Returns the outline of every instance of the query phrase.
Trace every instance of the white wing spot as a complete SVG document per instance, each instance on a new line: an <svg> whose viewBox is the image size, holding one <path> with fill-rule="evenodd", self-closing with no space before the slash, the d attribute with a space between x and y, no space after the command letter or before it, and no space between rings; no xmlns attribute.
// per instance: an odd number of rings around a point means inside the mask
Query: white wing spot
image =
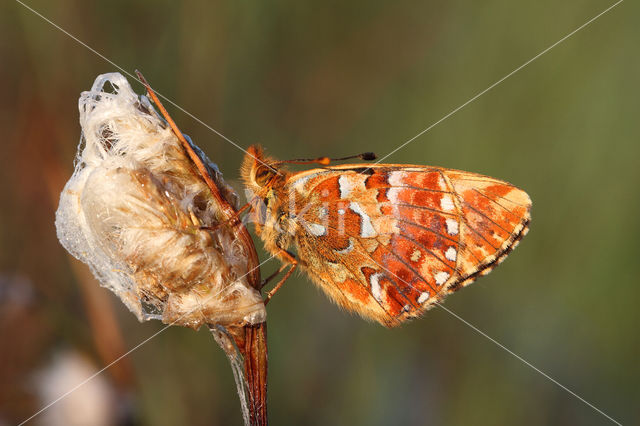
<svg viewBox="0 0 640 426"><path fill-rule="evenodd" d="M309 175L304 177L300 178L294 182L293 187L297 192L302 193L306 193L305 186L308 181L311 177L311 175Z"/></svg>
<svg viewBox="0 0 640 426"><path fill-rule="evenodd" d="M449 247L445 253L445 255L446 259L451 260L449 261L455 262L457 258L457 253L456 249L452 246L450 247Z"/></svg>
<svg viewBox="0 0 640 426"><path fill-rule="evenodd" d="M312 223L306 223L307 227L310 233L315 236L322 236L326 234L326 229L323 225Z"/></svg>
<svg viewBox="0 0 640 426"><path fill-rule="evenodd" d="M421 293L417 300L418 304L422 304L428 300L430 296L429 292L424 292L422 293Z"/></svg>
<svg viewBox="0 0 640 426"><path fill-rule="evenodd" d="M343 215L345 214L345 210L343 209L338 209L338 214Z"/></svg>
<svg viewBox="0 0 640 426"><path fill-rule="evenodd" d="M318 211L318 217L321 219L323 219L327 217L328 213L328 208L323 206L324 207L320 207Z"/></svg>
<svg viewBox="0 0 640 426"><path fill-rule="evenodd" d="M415 250L410 257L411 261L415 262L419 260L421 256L422 253L418 250Z"/></svg>
<svg viewBox="0 0 640 426"><path fill-rule="evenodd" d="M391 188L387 190L387 196L391 203L393 204L397 204L399 199L398 197L400 193L403 189L401 188Z"/></svg>
<svg viewBox="0 0 640 426"><path fill-rule="evenodd" d="M340 175L338 183L339 181L340 197L343 199L347 199L351 194L354 188L354 182L344 175Z"/></svg>
<svg viewBox="0 0 640 426"><path fill-rule="evenodd" d="M401 171L394 171L389 174L389 176L388 181L390 185L390 186L395 187L402 186L403 184L403 180L405 176L405 173Z"/></svg>
<svg viewBox="0 0 640 426"><path fill-rule="evenodd" d="M371 288L371 292L373 296L377 301L382 302L381 293L381 289L379 281L380 277L384 276L384 274L382 273L376 273L371 276L370 280Z"/></svg>
<svg viewBox="0 0 640 426"><path fill-rule="evenodd" d="M447 232L451 235L457 235L459 231L458 227L458 223L456 219L447 218L446 221Z"/></svg>
<svg viewBox="0 0 640 426"><path fill-rule="evenodd" d="M441 197L440 204L443 211L448 212L453 211L455 206L450 196L449 195L445 195Z"/></svg>
<svg viewBox="0 0 640 426"><path fill-rule="evenodd" d="M439 286L445 283L448 279L450 275L449 274L449 273L442 271L441 271L435 274L435 281L438 286Z"/></svg>
<svg viewBox="0 0 640 426"><path fill-rule="evenodd" d="M377 233L373 227L371 220L367 214L363 211L360 205L356 202L351 202L349 208L361 217L361 228L360 235L365 238L368 238L377 236Z"/></svg>

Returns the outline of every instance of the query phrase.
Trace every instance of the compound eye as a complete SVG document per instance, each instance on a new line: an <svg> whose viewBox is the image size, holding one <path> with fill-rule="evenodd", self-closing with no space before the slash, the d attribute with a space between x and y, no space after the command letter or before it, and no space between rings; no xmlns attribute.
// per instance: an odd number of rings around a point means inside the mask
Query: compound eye
<svg viewBox="0 0 640 426"><path fill-rule="evenodd" d="M260 186L266 186L273 176L275 172L269 167L264 165L260 165L256 170L255 175L255 179L256 183Z"/></svg>

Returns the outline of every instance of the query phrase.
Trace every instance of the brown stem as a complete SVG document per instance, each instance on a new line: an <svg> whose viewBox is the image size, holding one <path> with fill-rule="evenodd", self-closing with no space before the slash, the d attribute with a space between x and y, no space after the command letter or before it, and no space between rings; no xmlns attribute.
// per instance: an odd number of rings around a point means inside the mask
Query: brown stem
<svg viewBox="0 0 640 426"><path fill-rule="evenodd" d="M243 327L244 331L244 348L240 350L244 353L244 363L245 377L247 381L248 391L248 401L250 420L251 426L266 426L268 422L267 415L267 355L266 322L255 325ZM238 344L237 338L235 343Z"/></svg>
<svg viewBox="0 0 640 426"><path fill-rule="evenodd" d="M267 357L266 322L242 327L227 327L227 331L233 338L243 360L244 380L246 381L247 393L246 403L249 412L248 421L251 426L264 426L268 425L267 408ZM148 94L163 115L210 189L213 196L219 204L224 216L223 220L231 220L238 217L238 212L222 197L214 180L200 158L183 135L141 73L136 71L141 82L145 85ZM236 219L233 228L236 235L248 252L249 259L248 268L252 272L249 276L250 284L259 291L261 285L257 254L253 241L244 225ZM226 347L218 341L229 357L233 365L233 355L230 348ZM215 337L216 330L215 326L209 325ZM238 396L243 397L241 391Z"/></svg>

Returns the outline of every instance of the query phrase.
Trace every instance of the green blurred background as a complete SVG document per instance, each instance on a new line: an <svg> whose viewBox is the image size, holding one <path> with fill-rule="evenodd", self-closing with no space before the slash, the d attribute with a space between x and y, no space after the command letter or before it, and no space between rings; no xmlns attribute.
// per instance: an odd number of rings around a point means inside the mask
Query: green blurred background
<svg viewBox="0 0 640 426"><path fill-rule="evenodd" d="M514 2L506 0L298 2L28 1L30 6L129 72L139 68L157 90L243 147L259 141L277 158L341 156L367 151L385 155L612 4L603 0ZM640 290L637 268L640 257L640 62L638 58L640 6L628 0L387 159L391 162L430 164L473 171L505 179L527 190L534 202L532 230L503 266L447 300L444 305L625 425L640 423L640 342L638 338ZM0 5L0 164L0 424L14 424L34 413L45 401L38 399L40 379L65 353L81 354L94 372L162 328L159 322L140 324L112 294L96 285L85 266L69 258L55 237L54 216L59 192L70 175L79 133L77 99L98 74L117 69L18 3L6 1ZM399 329L387 330L338 310L306 278L298 274L269 305L269 406L272 425L381 425L402 424L469 425L612 424L607 419L440 308ZM239 406L230 369L208 332L171 328L158 335L99 377L118 396L119 417L140 425L241 424ZM170 105L170 113L236 185L243 152ZM271 260L262 270L265 276L279 265ZM59 395L81 380L71 380L57 390ZM33 422L54 424L44 413Z"/></svg>

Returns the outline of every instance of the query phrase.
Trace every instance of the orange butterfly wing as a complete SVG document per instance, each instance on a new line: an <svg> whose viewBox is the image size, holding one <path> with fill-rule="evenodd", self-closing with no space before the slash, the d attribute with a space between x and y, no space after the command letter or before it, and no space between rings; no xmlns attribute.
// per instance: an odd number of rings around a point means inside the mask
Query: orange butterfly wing
<svg viewBox="0 0 640 426"><path fill-rule="evenodd" d="M347 165L323 169L315 169L293 175L283 190L294 192L299 205L289 206L300 225L295 236L301 265L318 285L339 305L389 326L394 326L409 318L418 316L448 294L473 281L479 275L487 273L505 257L525 234L530 220L531 201L525 192L507 183L481 175L454 170L422 166L386 165Z"/></svg>

